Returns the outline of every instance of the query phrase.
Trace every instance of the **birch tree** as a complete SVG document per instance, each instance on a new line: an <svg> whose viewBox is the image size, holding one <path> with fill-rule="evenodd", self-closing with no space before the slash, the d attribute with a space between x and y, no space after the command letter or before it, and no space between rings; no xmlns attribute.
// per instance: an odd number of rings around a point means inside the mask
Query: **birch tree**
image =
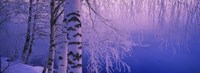
<svg viewBox="0 0 200 73"><path fill-rule="evenodd" d="M33 20L32 22L33 18L33 15L32 17L33 13L33 9L32 11L33 7L33 0L30 0L29 3L30 4L29 8L28 19L27 27L27 31L26 34L27 32L26 36L26 40L24 46L24 48L22 54L22 62L26 63L25 62L26 58L27 59L26 55L27 57L27 50L31 49L29 47L33 44L30 43L31 39L31 31L33 24L32 26ZM32 50L28 51L31 52L31 51Z"/></svg>
<svg viewBox="0 0 200 73"><path fill-rule="evenodd" d="M40 5L45 3L44 2L37 0L29 0L28 16L27 19L28 19L27 21L27 25L26 38L23 49L22 56L22 62L28 64L31 54L33 50L33 45L35 41L36 36L40 36L41 34L41 30L43 29L37 28L43 24L43 23L40 22L46 20L42 18L45 18L41 16L44 16L39 14L41 14L45 12L41 12L45 10L41 8L41 9L38 8L45 5ZM44 33L43 35L45 35Z"/></svg>
<svg viewBox="0 0 200 73"><path fill-rule="evenodd" d="M59 17L63 12L63 11L62 9L60 13L59 11L60 7L64 1L62 0L57 1L55 0L51 0L50 5L50 16L51 14L50 23L50 43L49 56L47 64L48 69L48 73L53 73L54 71L54 67L55 55L56 43L55 39L56 41L56 24Z"/></svg>
<svg viewBox="0 0 200 73"><path fill-rule="evenodd" d="M56 20L55 22L56 13L54 12L55 8L55 0L51 0L50 5L50 7L51 11L50 9L51 13L50 26L50 46L49 53L48 64L47 62L48 66L48 73L53 73L54 67L54 63L55 49L55 30L56 26L55 28Z"/></svg>
<svg viewBox="0 0 200 73"><path fill-rule="evenodd" d="M81 0L65 0L65 6L66 4L64 15L65 13L64 18L64 20L67 26L67 38L68 44L67 42L68 46L68 53L67 55L68 59L67 72L70 73L82 73L82 44L81 37L82 39L81 27L81 23L80 18L81 14L80 10L81 6Z"/></svg>

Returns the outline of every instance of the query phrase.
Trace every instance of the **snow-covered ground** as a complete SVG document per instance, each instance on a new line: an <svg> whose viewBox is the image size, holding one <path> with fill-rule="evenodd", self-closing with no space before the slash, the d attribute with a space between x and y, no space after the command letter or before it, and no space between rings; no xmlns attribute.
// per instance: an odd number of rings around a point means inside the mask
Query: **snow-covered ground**
<svg viewBox="0 0 200 73"><path fill-rule="evenodd" d="M2 58L1 59L1 69L3 72L4 73L42 73L43 67L39 66L32 66L20 63L10 62L8 62L8 59L4 57Z"/></svg>

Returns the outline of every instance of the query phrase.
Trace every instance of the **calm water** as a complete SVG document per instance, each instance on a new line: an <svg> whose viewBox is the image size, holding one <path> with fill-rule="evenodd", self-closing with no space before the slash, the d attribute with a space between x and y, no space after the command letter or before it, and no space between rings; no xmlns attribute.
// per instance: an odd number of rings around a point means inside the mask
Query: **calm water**
<svg viewBox="0 0 200 73"><path fill-rule="evenodd" d="M185 49L182 47L176 48L176 53L173 49L169 48L162 49L159 47L158 46L159 43L155 42L156 37L155 39L153 36L149 35L145 35L144 38L145 41L142 42L148 44L152 45L148 47L133 47L134 49L134 53L129 57L124 60L128 63L127 64L131 67L131 73L200 73L200 37L199 35L195 35L190 38L189 43L189 51ZM84 65L84 73L86 73L87 72L85 66L86 66L86 62ZM120 72L116 71L115 73L128 73L126 72ZM85 56L84 60L85 58L84 62L85 62L87 58ZM103 73L105 73L105 71L100 72ZM169 45L168 47L170 47Z"/></svg>

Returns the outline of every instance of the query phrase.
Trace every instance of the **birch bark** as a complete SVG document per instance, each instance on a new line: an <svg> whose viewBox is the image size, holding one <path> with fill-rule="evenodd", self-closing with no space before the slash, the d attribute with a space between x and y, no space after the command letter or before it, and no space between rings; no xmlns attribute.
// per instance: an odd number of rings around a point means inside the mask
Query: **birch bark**
<svg viewBox="0 0 200 73"><path fill-rule="evenodd" d="M68 34L67 32L68 46L68 55L67 53L68 59L67 72L70 73L82 73L82 45L81 40L82 42L81 37L82 39L81 27L80 14L81 0L65 0L65 5L66 5L64 14L65 16L63 17L65 17L64 21L66 22L67 26L67 30Z"/></svg>

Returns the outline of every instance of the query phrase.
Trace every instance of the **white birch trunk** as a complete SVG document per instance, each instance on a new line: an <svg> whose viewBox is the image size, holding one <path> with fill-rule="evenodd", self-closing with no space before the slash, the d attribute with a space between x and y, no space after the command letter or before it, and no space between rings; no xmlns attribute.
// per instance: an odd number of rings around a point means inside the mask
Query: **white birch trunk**
<svg viewBox="0 0 200 73"><path fill-rule="evenodd" d="M63 44L61 48L62 48L60 51L59 57L58 55L59 60L58 73L67 73L67 47L66 43L65 46Z"/></svg>
<svg viewBox="0 0 200 73"><path fill-rule="evenodd" d="M48 73L53 73L54 67L54 63L55 49L55 30L56 26L55 23L56 25L55 17L56 13L54 11L55 5L55 1L53 0L51 0L50 7L51 5L51 13L50 26L50 43L49 56L47 65L48 69Z"/></svg>
<svg viewBox="0 0 200 73"><path fill-rule="evenodd" d="M80 18L80 8L81 0L65 0L65 6L66 4L65 11L65 17L64 21L66 22L67 26L67 30L68 34L67 32L68 46L68 59L67 72L70 73L82 73L82 48L81 39L82 35L81 30L81 22L79 18Z"/></svg>
<svg viewBox="0 0 200 73"><path fill-rule="evenodd" d="M48 65L48 73L53 73L54 67L54 63L55 49L55 25L51 25L51 29L50 40L50 48L49 52Z"/></svg>

